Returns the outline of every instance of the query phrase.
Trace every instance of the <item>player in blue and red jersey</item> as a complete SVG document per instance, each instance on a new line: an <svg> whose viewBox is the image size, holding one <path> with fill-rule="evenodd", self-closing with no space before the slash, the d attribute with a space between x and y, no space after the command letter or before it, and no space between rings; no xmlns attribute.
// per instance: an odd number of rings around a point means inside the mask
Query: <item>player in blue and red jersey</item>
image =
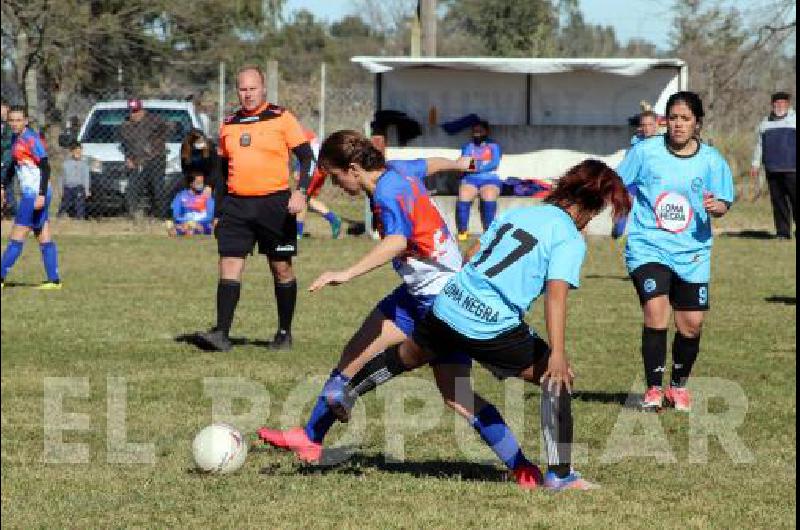
<svg viewBox="0 0 800 530"><path fill-rule="evenodd" d="M456 206L456 220L459 241L467 240L471 205L479 194L481 201L480 207L482 224L485 231L493 221L497 210L497 199L500 194L502 182L495 172L499 166L502 154L499 144L489 138L489 124L485 121L481 121L472 127L472 140L462 146L461 156L473 158L474 163L465 174L459 190L459 196Z"/></svg>
<svg viewBox="0 0 800 530"><path fill-rule="evenodd" d="M709 310L712 237L711 218L725 216L734 199L734 189L731 171L727 163L716 149L702 142L697 136L704 114L702 100L693 92L679 92L669 98L667 104L667 134L642 140L629 151L617 170L627 185L636 185L636 199L630 222L625 259L643 310L642 354L648 388L642 404L645 408L660 408L664 399L678 410L690 411L692 399L685 385L699 352L700 338L705 312ZM663 392L662 382L666 361L668 325L674 310L676 330L672 350L673 363L670 388Z"/></svg>
<svg viewBox="0 0 800 530"><path fill-rule="evenodd" d="M383 155L365 136L352 131L340 131L331 135L322 145L319 163L338 185L351 195L367 192L382 241L358 262L345 270L324 273L311 284L310 291L316 291L328 285L341 285L390 261L404 282L379 303L344 349L338 365L324 386L306 427L284 431L262 428L257 433L263 441L276 447L292 450L304 461L318 461L321 456L323 439L337 417L329 402L341 394L352 376L379 353L404 341L428 312L436 295L462 265L462 256L437 207L428 194L423 181L426 175L445 170L463 170L471 161L465 157L456 161L437 159L386 162ZM524 487L533 487L540 481L534 468L524 456L515 437L496 408L473 393L469 383L471 360L458 352L439 358L432 364L437 385L446 403L469 421L482 437L514 474L518 483Z"/></svg>
<svg viewBox="0 0 800 530"><path fill-rule="evenodd" d="M215 202L213 197L204 191L206 187L205 178L201 173L192 177L189 188L178 193L171 204L175 235L181 236L204 235L210 235L213 231L213 222L215 211Z"/></svg>
<svg viewBox="0 0 800 530"><path fill-rule="evenodd" d="M62 288L59 273L57 248L51 237L48 211L52 197L52 191L49 185L50 169L47 151L40 135L28 126L28 121L24 107L16 106L9 109L8 122L12 132L11 162L2 176L3 204L6 200L5 193L7 185L16 176L18 180L21 193L21 197L7 247L2 256L0 278L4 286L7 275L21 254L26 237L32 230L38 239L47 279L37 289L56 290Z"/></svg>

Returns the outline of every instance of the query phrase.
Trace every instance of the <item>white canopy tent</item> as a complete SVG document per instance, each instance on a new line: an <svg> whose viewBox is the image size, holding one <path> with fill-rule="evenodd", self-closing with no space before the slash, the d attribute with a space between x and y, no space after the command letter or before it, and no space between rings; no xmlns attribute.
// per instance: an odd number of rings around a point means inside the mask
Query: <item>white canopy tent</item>
<svg viewBox="0 0 800 530"><path fill-rule="evenodd" d="M457 157L461 144L467 140L468 130L452 136L443 131L441 125L473 113L491 123L491 136L500 144L504 154L498 172L501 177L555 179L571 166L588 157L601 159L613 167L620 161L630 141L629 118L640 112L640 102L648 101L658 113L663 114L669 95L688 88L688 74L685 62L679 59L450 58L354 57L353 61L375 75L375 110L400 110L421 124L422 134L404 146L399 146L389 137L388 157L401 159L437 156Z"/></svg>

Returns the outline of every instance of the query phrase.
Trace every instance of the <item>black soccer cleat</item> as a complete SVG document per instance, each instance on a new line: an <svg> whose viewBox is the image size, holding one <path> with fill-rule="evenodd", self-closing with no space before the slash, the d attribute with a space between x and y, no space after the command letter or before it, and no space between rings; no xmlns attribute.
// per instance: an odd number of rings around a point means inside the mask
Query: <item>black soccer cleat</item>
<svg viewBox="0 0 800 530"><path fill-rule="evenodd" d="M232 343L228 337L221 331L214 329L207 332L201 332L196 334L195 339L196 345L203 350L212 351L217 351L226 352L232 350Z"/></svg>
<svg viewBox="0 0 800 530"><path fill-rule="evenodd" d="M292 348L292 344L293 342L291 333L284 330L279 330L275 335L272 341L269 345L269 348L275 350L288 350Z"/></svg>

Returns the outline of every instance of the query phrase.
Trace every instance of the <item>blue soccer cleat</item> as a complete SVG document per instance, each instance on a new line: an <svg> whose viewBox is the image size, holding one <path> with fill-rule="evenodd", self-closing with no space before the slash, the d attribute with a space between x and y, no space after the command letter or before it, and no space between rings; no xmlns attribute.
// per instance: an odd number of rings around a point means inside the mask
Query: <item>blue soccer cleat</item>
<svg viewBox="0 0 800 530"><path fill-rule="evenodd" d="M563 478L559 478L554 472L550 471L544 476L544 484L545 488L555 491L560 491L572 489L584 491L596 489L600 489L599 485L588 481L582 478L578 472L571 470L570 474Z"/></svg>

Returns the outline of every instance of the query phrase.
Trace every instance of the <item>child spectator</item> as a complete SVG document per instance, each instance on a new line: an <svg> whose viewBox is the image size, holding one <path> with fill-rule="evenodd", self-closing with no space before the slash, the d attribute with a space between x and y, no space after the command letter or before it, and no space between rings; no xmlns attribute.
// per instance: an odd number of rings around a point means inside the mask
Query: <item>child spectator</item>
<svg viewBox="0 0 800 530"><path fill-rule="evenodd" d="M189 182L189 187L177 194L172 203L173 221L167 225L171 236L210 235L213 231L213 224L215 204L213 196L205 192L205 180L202 175L196 174Z"/></svg>
<svg viewBox="0 0 800 530"><path fill-rule="evenodd" d="M91 194L89 165L82 155L82 148L79 142L73 142L69 147L70 155L64 162L61 183L62 198L58 213L59 217L68 214L71 218L86 219L86 200Z"/></svg>

